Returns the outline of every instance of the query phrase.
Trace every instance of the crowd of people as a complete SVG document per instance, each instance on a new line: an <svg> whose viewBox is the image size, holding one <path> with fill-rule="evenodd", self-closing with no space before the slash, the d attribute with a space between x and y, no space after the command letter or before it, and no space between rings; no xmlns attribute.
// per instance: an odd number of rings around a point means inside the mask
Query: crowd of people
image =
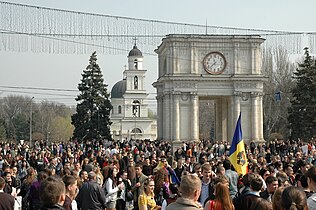
<svg viewBox="0 0 316 210"><path fill-rule="evenodd" d="M246 147L248 162L248 173L244 175L237 174L231 164L228 157L230 146L228 142L214 142L202 141L198 143L190 142L183 142L182 146L173 151L171 144L165 141L126 140L121 142L103 141L96 141L57 143L36 142L31 147L23 142L17 143L0 143L0 210L4 209L9 210L19 207L32 210L47 209L86 210L92 209L123 210L129 209L142 210L185 210L202 209L209 210L282 209L286 210L291 209L316 209L316 148L316 143L314 139L309 139L306 144L302 140L292 141L274 140L267 143L259 143L251 142Z"/></svg>

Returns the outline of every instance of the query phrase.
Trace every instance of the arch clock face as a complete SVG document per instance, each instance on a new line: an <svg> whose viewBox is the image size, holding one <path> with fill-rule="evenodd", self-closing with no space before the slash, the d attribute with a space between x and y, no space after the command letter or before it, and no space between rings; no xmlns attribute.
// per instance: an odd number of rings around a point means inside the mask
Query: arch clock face
<svg viewBox="0 0 316 210"><path fill-rule="evenodd" d="M203 65L206 72L210 74L219 74L223 73L226 67L227 63L226 64L226 59L222 53L218 52L212 52L208 54L207 54L204 59L203 61Z"/></svg>

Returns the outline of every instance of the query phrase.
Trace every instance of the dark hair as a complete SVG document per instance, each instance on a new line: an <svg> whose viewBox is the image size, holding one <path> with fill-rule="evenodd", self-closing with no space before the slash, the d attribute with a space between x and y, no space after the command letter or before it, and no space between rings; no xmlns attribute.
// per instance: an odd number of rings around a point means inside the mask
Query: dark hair
<svg viewBox="0 0 316 210"><path fill-rule="evenodd" d="M44 180L41 184L40 191L40 198L43 204L43 205L52 206L58 203L59 199L62 194L65 194L65 186L64 182L60 179L55 177L48 177L48 178Z"/></svg>
<svg viewBox="0 0 316 210"><path fill-rule="evenodd" d="M251 180L250 185L252 189L252 190L256 191L260 191L262 189L263 183L262 179L258 176L255 177Z"/></svg>
<svg viewBox="0 0 316 210"><path fill-rule="evenodd" d="M270 171L268 169L264 168L262 168L259 173L260 176L264 178L264 174L268 171Z"/></svg>
<svg viewBox="0 0 316 210"><path fill-rule="evenodd" d="M267 200L262 198L257 198L259 199L254 199L251 205L250 210L272 210L272 203Z"/></svg>
<svg viewBox="0 0 316 210"><path fill-rule="evenodd" d="M70 175L66 175L63 177L63 181L65 185L66 189L67 189L68 186L76 183L77 180L74 176Z"/></svg>
<svg viewBox="0 0 316 210"><path fill-rule="evenodd" d="M0 189L3 189L5 185L6 182L4 178L0 177Z"/></svg>
<svg viewBox="0 0 316 210"><path fill-rule="evenodd" d="M268 184L271 184L276 181L278 181L278 180L276 177L272 176L268 176L265 181L267 185Z"/></svg>
<svg viewBox="0 0 316 210"><path fill-rule="evenodd" d="M108 180L106 179L111 178L113 182L111 183L113 183L112 186L113 188L117 186L116 182L117 184L117 182L116 178L118 177L114 177L114 169L116 169L116 168L111 166L110 168L109 166L108 173L105 180Z"/></svg>
<svg viewBox="0 0 316 210"><path fill-rule="evenodd" d="M306 173L306 176L312 180L314 182L316 182L316 167L314 166L313 166L310 168L309 169Z"/></svg>
<svg viewBox="0 0 316 210"><path fill-rule="evenodd" d="M226 170L231 169L231 162L228 160L224 160L223 165L223 166L225 169Z"/></svg>
<svg viewBox="0 0 316 210"><path fill-rule="evenodd" d="M308 184L306 175L302 175L299 180L301 182L301 186L304 188L308 187Z"/></svg>
<svg viewBox="0 0 316 210"><path fill-rule="evenodd" d="M281 201L282 207L286 210L304 210L307 205L307 201L305 193L297 187L291 186L286 188L285 188L282 194L282 198Z"/></svg>
<svg viewBox="0 0 316 210"><path fill-rule="evenodd" d="M170 183L169 188L172 194L177 194L178 195L179 194L178 185L175 183Z"/></svg>

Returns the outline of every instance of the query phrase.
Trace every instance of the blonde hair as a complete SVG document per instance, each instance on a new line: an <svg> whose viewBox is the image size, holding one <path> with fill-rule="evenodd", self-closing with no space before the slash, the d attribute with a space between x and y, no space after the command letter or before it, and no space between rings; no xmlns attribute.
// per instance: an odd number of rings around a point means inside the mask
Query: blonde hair
<svg viewBox="0 0 316 210"><path fill-rule="evenodd" d="M182 197L192 197L193 194L192 193L196 191L201 189L201 181L199 177L195 175L190 174L182 176L180 186L180 191L182 195Z"/></svg>

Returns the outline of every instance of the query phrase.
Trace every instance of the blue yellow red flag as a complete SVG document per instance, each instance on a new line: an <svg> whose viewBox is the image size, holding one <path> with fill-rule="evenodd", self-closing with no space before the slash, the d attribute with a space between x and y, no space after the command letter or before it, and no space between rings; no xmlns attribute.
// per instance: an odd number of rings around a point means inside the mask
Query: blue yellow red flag
<svg viewBox="0 0 316 210"><path fill-rule="evenodd" d="M241 118L241 113L240 113L236 126L235 130L230 149L229 154L229 158L231 163L234 167L237 173L239 174L246 175L244 174L248 173L248 164L245 147L244 142L242 138Z"/></svg>

